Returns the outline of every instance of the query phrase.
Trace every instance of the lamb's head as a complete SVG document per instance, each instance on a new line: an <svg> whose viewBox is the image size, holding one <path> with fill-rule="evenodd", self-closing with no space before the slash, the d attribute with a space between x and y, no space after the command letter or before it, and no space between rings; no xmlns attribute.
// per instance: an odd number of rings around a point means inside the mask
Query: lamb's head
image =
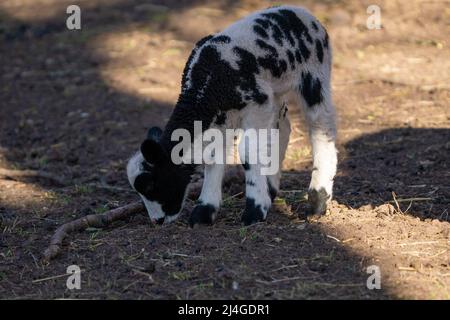
<svg viewBox="0 0 450 320"><path fill-rule="evenodd" d="M150 218L152 222L160 224L170 222L177 218L182 208L186 193L187 187L190 181L190 173L186 168L174 165L169 156L160 144L161 129L154 127L149 130L147 138L142 144L140 150L128 161L127 170L128 179L131 185L140 195L145 205Z"/></svg>

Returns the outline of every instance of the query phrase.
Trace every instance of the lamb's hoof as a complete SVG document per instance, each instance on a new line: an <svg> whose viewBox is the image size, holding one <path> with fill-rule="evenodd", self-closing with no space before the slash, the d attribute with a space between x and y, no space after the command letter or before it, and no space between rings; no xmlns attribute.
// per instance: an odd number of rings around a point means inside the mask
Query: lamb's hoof
<svg viewBox="0 0 450 320"><path fill-rule="evenodd" d="M330 195L326 192L324 188L318 189L320 190L310 189L308 192L308 208L306 214L308 220L315 220L319 218L326 213L327 205L328 200L330 199Z"/></svg>
<svg viewBox="0 0 450 320"><path fill-rule="evenodd" d="M246 207L242 215L241 220L245 226L260 222L265 221L265 216L263 211L260 205L255 206L255 200L250 198L247 198L246 203Z"/></svg>
<svg viewBox="0 0 450 320"><path fill-rule="evenodd" d="M214 223L216 215L216 211L217 211L213 205L209 204L201 204L196 206L195 206L190 216L189 223L190 227L193 227L200 224L207 225L211 225Z"/></svg>

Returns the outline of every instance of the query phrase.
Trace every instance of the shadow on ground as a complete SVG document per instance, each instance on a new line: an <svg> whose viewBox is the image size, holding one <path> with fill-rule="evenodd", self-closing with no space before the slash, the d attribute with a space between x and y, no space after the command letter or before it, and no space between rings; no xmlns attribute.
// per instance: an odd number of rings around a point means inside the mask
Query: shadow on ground
<svg viewBox="0 0 450 320"><path fill-rule="evenodd" d="M449 221L448 210L450 195L449 174L450 170L448 160L450 153L450 130L445 128L440 129L416 128L384 129L376 133L359 137L346 144L345 149L347 154L341 162L340 169L341 173L336 180L336 198L338 202L357 208L366 205L377 206L393 200L392 192L394 192L401 208L404 212L409 207L408 213L423 219L440 219L444 221Z"/></svg>
<svg viewBox="0 0 450 320"><path fill-rule="evenodd" d="M69 188L58 188L45 181L29 180L22 183L5 179L0 211L3 234L0 240L0 297L5 298L224 298L292 298L296 299L394 298L387 290L371 291L366 288L366 268L372 258L360 256L328 237L318 225L303 223L283 212L273 213L266 224L243 228L238 223L243 200L237 200L226 205L222 217L214 227L194 230L188 229L185 217L173 225L158 227L151 226L145 214L139 215L110 229L95 229L69 239L65 253L49 265L42 264L40 257L56 225L79 216L112 208L136 199L133 193L89 189L83 186L90 182L102 182L127 188L124 167L127 157L135 150L147 128L166 121L171 109L169 105L154 100L150 101L116 91L105 83L100 71L103 61L89 51L87 44L90 34L68 35L58 18L33 23L17 21L0 12L6 27L0 48L0 61L3 68L0 95L2 119L0 130L1 166L40 169L59 174L67 179ZM336 200L351 206L375 205L391 200L390 190L401 196L428 197L436 209L428 211L431 216L446 205L445 180L448 169L445 161L448 154L448 130L406 129L392 129L369 136L363 136L345 146L349 157L343 160L340 174L336 181ZM86 26L103 30L126 28L129 23L147 23L155 30L165 30L160 16L154 16L155 21L132 8L146 1L132 1L83 11ZM65 278L51 278L65 273L67 265L78 264L83 271L82 290L75 292L65 289ZM295 184L295 189L306 188L309 177L308 172L296 172L297 176L284 185ZM193 6L192 1L170 1L167 5L171 11ZM431 195L420 194L420 184L434 184L438 189ZM410 208L410 213L428 217L421 212L430 202L425 201ZM22 194L37 192L37 196L24 202ZM123 19L121 12L131 12ZM440 174L427 176L431 172Z"/></svg>

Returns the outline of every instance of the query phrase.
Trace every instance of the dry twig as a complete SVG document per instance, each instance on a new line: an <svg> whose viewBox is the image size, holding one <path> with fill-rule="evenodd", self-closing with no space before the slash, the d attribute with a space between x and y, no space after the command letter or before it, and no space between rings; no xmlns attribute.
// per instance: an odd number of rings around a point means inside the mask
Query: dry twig
<svg viewBox="0 0 450 320"><path fill-rule="evenodd" d="M110 224L114 221L122 220L145 209L141 201L111 210L101 214L91 214L64 224L58 228L52 237L49 246L44 253L44 260L49 261L55 257L60 253L63 240L72 232L85 230L89 227L102 228Z"/></svg>

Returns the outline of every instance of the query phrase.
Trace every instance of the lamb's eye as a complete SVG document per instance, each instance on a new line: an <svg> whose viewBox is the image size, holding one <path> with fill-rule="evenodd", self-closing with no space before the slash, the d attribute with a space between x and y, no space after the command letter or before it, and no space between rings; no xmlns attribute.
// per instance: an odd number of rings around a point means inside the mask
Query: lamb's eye
<svg viewBox="0 0 450 320"><path fill-rule="evenodd" d="M152 166L145 161L144 161L140 164L142 165L142 169L145 171L151 172L152 168Z"/></svg>

